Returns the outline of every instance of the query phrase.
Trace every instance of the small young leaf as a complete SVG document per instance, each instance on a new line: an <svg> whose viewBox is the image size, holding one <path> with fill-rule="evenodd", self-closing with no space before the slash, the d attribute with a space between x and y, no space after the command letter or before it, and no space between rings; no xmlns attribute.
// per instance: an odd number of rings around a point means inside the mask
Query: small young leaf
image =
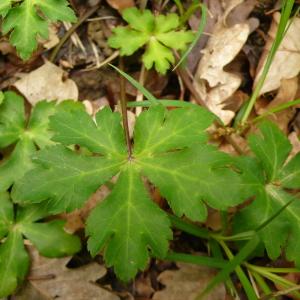
<svg viewBox="0 0 300 300"><path fill-rule="evenodd" d="M142 60L146 68L150 69L154 64L157 71L163 74L169 69L171 63L175 63L175 59L171 49L184 50L188 43L192 42L194 38L194 34L190 31L177 31L179 24L179 18L176 14L162 15L155 16L148 10L140 11L136 8L127 8L122 15L123 19L126 20L129 25L126 27L118 27L113 30L113 34L108 41L110 47L120 49L120 55L130 55L146 44L146 51L143 56Z"/></svg>
<svg viewBox="0 0 300 300"><path fill-rule="evenodd" d="M161 210L151 201L142 181L139 173L134 166L128 165L121 175L111 194L94 210L88 219L87 226L87 232L90 237L88 243L88 248L94 256L105 247L105 260L108 266L113 266L116 273L122 280L127 281L136 275L137 271L145 269L149 256L148 249L149 247L155 256L162 257L166 255L168 248L168 241L172 235L168 218L166 214Z"/></svg>
<svg viewBox="0 0 300 300"><path fill-rule="evenodd" d="M40 37L46 39L48 38L48 20L53 21L66 21L73 22L77 20L74 13L68 6L68 2L65 0L23 0L19 3L15 4L13 8L10 9L10 1L5 0L3 4L0 4L0 14L5 17L3 23L2 30L4 34L11 32L10 37L10 42L15 46L20 57L25 60L29 59L31 55L37 48L37 38Z"/></svg>

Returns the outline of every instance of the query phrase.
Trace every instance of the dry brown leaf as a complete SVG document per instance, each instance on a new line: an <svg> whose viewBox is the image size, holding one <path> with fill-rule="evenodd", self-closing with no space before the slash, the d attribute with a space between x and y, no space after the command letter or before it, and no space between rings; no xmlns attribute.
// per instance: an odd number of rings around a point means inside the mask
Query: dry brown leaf
<svg viewBox="0 0 300 300"><path fill-rule="evenodd" d="M264 101L257 101L256 106L256 110L259 115L264 113L267 111L280 105L291 101L295 99L298 88L298 79L299 78L295 77L290 79L282 79L278 92L275 98L266 106L261 107L261 103ZM275 114L270 115L268 118L277 123L281 130L287 133L289 124L296 110L295 106L286 109L282 111Z"/></svg>
<svg viewBox="0 0 300 300"><path fill-rule="evenodd" d="M237 90L241 83L241 79L239 75L227 72L224 71L224 67L231 62L240 51L245 43L250 32L250 28L248 23L242 23L229 27L227 27L224 19L220 19L215 26L214 31L206 47L203 51L204 54L198 66L194 81L194 85L201 98L205 101L209 109L217 115L224 123L226 125L232 120L235 114L232 111L223 109L226 105L225 100L227 99ZM236 0L228 2L228 5L224 15L227 16L233 8L241 2Z"/></svg>
<svg viewBox="0 0 300 300"><path fill-rule="evenodd" d="M64 71L60 68L50 62L46 62L43 66L29 73L24 75L21 79L14 83L14 85L26 98L33 106L38 102L45 99L50 100L56 100L60 101L62 100L71 99L77 101L78 99L78 89L74 81L70 79L64 80Z"/></svg>
<svg viewBox="0 0 300 300"><path fill-rule="evenodd" d="M59 28L54 24L50 24L48 28L49 28L49 34L47 40L41 39L39 39L39 43L41 43L45 49L49 50L50 49L54 47L58 44L60 40L58 36L58 30Z"/></svg>
<svg viewBox="0 0 300 300"><path fill-rule="evenodd" d="M288 30L274 58L266 79L262 88L259 95L278 89L279 88L283 79L289 79L295 77L299 74L300 70L300 17L295 17ZM280 13L276 12L273 16L273 21L270 28L269 33L269 37L266 44L264 51L262 55L257 69L257 73L255 78L254 87L256 86L261 75L269 52L277 31L280 18Z"/></svg>
<svg viewBox="0 0 300 300"><path fill-rule="evenodd" d="M294 132L291 132L288 136L289 140L292 145L292 150L289 156L288 160L295 156L296 154L300 152L300 141L299 137L296 132L292 131Z"/></svg>
<svg viewBox="0 0 300 300"><path fill-rule="evenodd" d="M109 5L115 9L121 11L127 8L135 6L135 4L134 0L106 0Z"/></svg>
<svg viewBox="0 0 300 300"><path fill-rule="evenodd" d="M181 263L176 263L180 270L170 270L162 272L157 279L166 287L164 289L155 293L152 299L155 300L183 300L193 300L204 290L208 283L215 275L215 271L212 269L206 267L189 264ZM226 294L225 288L222 284L210 292L204 299L207 300L225 300Z"/></svg>
<svg viewBox="0 0 300 300"><path fill-rule="evenodd" d="M56 299L67 300L99 300L118 300L119 297L96 285L95 281L106 274L106 268L96 263L92 263L78 268L72 269L67 268L66 265L71 258L50 259L42 257L36 251L31 248L32 260L32 265L29 277L29 287L28 284L24 291L21 290L14 299L17 300L28 299L33 300L33 296L28 296L39 294L39 300L52 300ZM25 292L27 299L23 297Z"/></svg>

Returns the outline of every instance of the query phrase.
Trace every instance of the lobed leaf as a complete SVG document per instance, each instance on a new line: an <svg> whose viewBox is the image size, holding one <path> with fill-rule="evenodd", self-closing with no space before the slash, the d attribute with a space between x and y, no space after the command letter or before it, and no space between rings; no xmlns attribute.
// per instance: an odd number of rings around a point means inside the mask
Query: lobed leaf
<svg viewBox="0 0 300 300"><path fill-rule="evenodd" d="M104 155L119 157L126 155L126 147L125 140L121 123L121 117L119 113L114 113L107 107L97 112L96 117L97 125L85 111L65 112L60 112L51 118L50 127L55 133L53 140L61 143L67 146L77 144L86 147L92 152L98 153Z"/></svg>
<svg viewBox="0 0 300 300"><path fill-rule="evenodd" d="M139 32L136 31L126 27L118 27L113 29L113 31L114 35L110 37L108 41L108 45L112 48L115 48L120 49L120 54L124 56L124 55L129 56L131 55L146 44L148 42L149 38L148 34L143 33Z"/></svg>
<svg viewBox="0 0 300 300"><path fill-rule="evenodd" d="M51 126L54 140L65 145L50 146L38 152L34 160L36 166L30 171L14 186L12 195L15 202L24 204L46 202L42 204L53 212L71 211L82 206L85 200L112 176L121 173L110 195L94 209L89 218L87 228L89 250L94 255L104 250L106 265L113 266L118 276L124 280L128 280L145 267L150 255L162 258L166 254L171 233L169 221L165 214L151 200L142 180L142 176L146 177L156 186L167 199L174 212L180 216L185 215L194 220L204 220L206 215L206 204L219 209L225 209L245 200L238 195L244 187L233 167L232 159L227 155L218 151L215 147L206 145L207 139L205 131L213 122L214 116L200 107L188 107L169 111L161 105L155 105L140 115L135 126L133 152L132 156L128 157L119 113L112 113L108 107L97 113L95 121L83 111L56 112L51 118ZM89 149L89 156L82 155L64 146L78 145Z"/></svg>
<svg viewBox="0 0 300 300"><path fill-rule="evenodd" d="M87 223L87 233L90 237L88 243L88 247L93 256L95 255L105 247L105 261L108 266L113 266L116 273L122 280L127 281L135 276L138 270L143 270L146 266L149 256L149 248L154 256L163 257L166 255L168 248L168 241L172 235L168 218L166 214L161 210L151 201L142 181L139 173L134 166L129 164L122 172L111 194L99 205L94 210L89 217Z"/></svg>
<svg viewBox="0 0 300 300"><path fill-rule="evenodd" d="M137 120L134 131L134 139L135 143L134 152L134 156L146 156L155 153L161 153L176 149L182 149L190 146L195 143L207 141L207 135L205 131L212 123L214 119L214 116L206 110L197 106L190 108L181 108L168 111L163 106L157 105L142 113Z"/></svg>
<svg viewBox="0 0 300 300"><path fill-rule="evenodd" d="M147 48L142 58L144 64L146 68L147 69L151 69L155 64L155 67L156 71L160 73L165 74L166 72L169 68L171 64L175 62L175 59L171 50L160 43L158 41L155 37L152 37L149 41L147 47Z"/></svg>
<svg viewBox="0 0 300 300"><path fill-rule="evenodd" d="M15 202L25 204L34 203L38 203L46 200L50 200L50 205L55 213L60 212L69 212L77 208L80 208L89 196L96 191L99 186L103 184L119 171L119 169L123 162L123 159L109 159L101 157L89 157L77 154L61 145L57 145L52 147L48 147L38 153L34 159L38 166L29 171L23 179L19 180L13 189L12 196Z"/></svg>
<svg viewBox="0 0 300 300"><path fill-rule="evenodd" d="M169 153L138 159L137 163L141 166L143 174L148 177L153 184L159 188L161 193L168 201L175 214L179 216L185 215L192 220L197 221L203 221L207 218L206 203L216 209L224 210L245 200L244 195L240 193L243 187L238 174L228 167L232 162L231 158L224 153L218 151L215 147L206 145L194 145L194 147L181 151Z"/></svg>
<svg viewBox="0 0 300 300"><path fill-rule="evenodd" d="M262 224L282 209L285 205L290 204L266 226L258 232L264 244L268 254L271 259L276 259L284 249L288 259L296 262L299 267L300 263L299 254L300 248L300 243L296 242L300 232L300 207L298 199L294 200L296 196L289 194L286 188L300 189L300 183L297 175L300 168L300 164L299 155L295 156L287 165L285 162L291 150L291 146L284 134L273 124L269 122L264 122L259 126L261 131L260 135L250 137L249 142L251 147L257 158L243 158L239 159L239 166L244 172L245 189L250 190L255 197L252 203L235 216L235 231L239 232L256 229Z"/></svg>
<svg viewBox="0 0 300 300"><path fill-rule="evenodd" d="M4 3L0 5L0 14L5 17L3 22L2 29L4 34L11 32L10 39L11 44L15 46L20 57L25 60L29 59L31 55L37 48L37 39L41 38L48 39L48 20L53 21L68 21L73 22L77 20L74 13L70 7L68 7L68 2L65 0L22 0L21 3L17 3L11 9L11 1L4 0Z"/></svg>
<svg viewBox="0 0 300 300"><path fill-rule="evenodd" d="M171 49L184 50L188 44L194 40L194 35L191 31L177 30L180 24L179 17L175 14L161 15L155 16L148 10L141 11L134 7L123 10L122 18L127 21L128 25L127 27L118 27L113 30L113 34L108 41L110 47L120 49L120 55L131 55L146 44L146 50L142 58L142 60L146 68L150 69L153 65L157 71L164 75L171 65L176 61Z"/></svg>
<svg viewBox="0 0 300 300"><path fill-rule="evenodd" d="M150 10L146 10L148 9L142 11L138 9L135 7L131 8L128 8L123 11L122 16L125 21L129 24L132 29L142 32L146 32L151 33L154 29L155 23L155 19L153 15Z"/></svg>

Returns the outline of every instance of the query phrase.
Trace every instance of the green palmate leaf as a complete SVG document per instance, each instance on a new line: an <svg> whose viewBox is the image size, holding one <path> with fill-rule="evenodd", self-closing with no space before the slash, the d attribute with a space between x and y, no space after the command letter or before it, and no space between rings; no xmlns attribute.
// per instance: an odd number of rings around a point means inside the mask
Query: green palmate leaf
<svg viewBox="0 0 300 300"><path fill-rule="evenodd" d="M17 208L16 217L14 217L14 207L9 197L8 193L1 193L0 196L0 283L0 297L4 297L13 293L17 286L25 277L28 270L29 262L29 257L24 247L23 235L30 240L37 248L42 255L49 257L59 257L65 255L72 255L80 250L80 239L65 232L63 228L64 221L60 220L47 223L36 223L41 219L49 215L45 207L33 205L25 208Z"/></svg>
<svg viewBox="0 0 300 300"><path fill-rule="evenodd" d="M255 197L254 201L247 207L242 210L235 218L235 227L237 232L255 229L282 209L285 205L290 204L268 224L260 230L258 234L260 235L269 256L273 259L278 257L284 248L289 260L296 261L297 265L300 265L299 253L300 249L300 243L297 242L300 231L300 207L298 199L293 202L294 196L288 193L286 189L300 189L298 173L300 168L299 154L288 163L284 165L291 149L291 145L283 133L273 124L269 122L265 122L260 125L261 134L250 138L250 146L257 158L239 158L239 166L244 170L245 180L245 189L250 189Z"/></svg>
<svg viewBox="0 0 300 300"><path fill-rule="evenodd" d="M37 47L37 37L48 38L48 21L67 21L74 22L76 19L74 12L68 7L68 2L65 0L23 0L16 4L11 8L11 1L5 0L3 4L0 4L0 14L5 17L2 28L4 34L11 32L10 41L16 48L22 59L28 59Z"/></svg>
<svg viewBox="0 0 300 300"><path fill-rule="evenodd" d="M138 271L145 268L150 254L162 258L167 252L167 245L171 235L169 222L164 212L153 204L142 180L143 176L148 177L152 183L158 187L167 199L175 213L180 216L184 214L194 220L204 220L206 213L205 203L217 208L223 209L245 200L238 196L238 191L243 188L237 174L231 169L232 161L226 154L218 152L214 147L205 145L207 138L205 132L215 118L203 109L195 106L168 111L164 106L156 105L140 115L135 125L133 154L129 158L126 149L124 134L122 130L120 115L107 108L97 113L95 121L83 111L56 112L51 118L50 126L54 133L53 139L65 145L50 146L40 151L34 160L36 166L23 177L13 188L14 201L26 204L44 201L54 212L70 211L81 206L98 188L113 176L119 174L117 181L111 193L92 213L88 220L87 232L89 236L89 248L93 255L104 250L106 263L114 268L118 276L125 280L132 278ZM95 154L95 156L79 154L65 147L77 144Z"/></svg>
<svg viewBox="0 0 300 300"><path fill-rule="evenodd" d="M168 239L172 237L168 216L151 201L142 181L139 173L133 165L128 165L121 175L114 189L107 199L94 210L89 218L87 226L87 232L91 237L88 245L89 249L93 255L97 254L106 244L105 251L105 259L108 266L115 266L116 273L119 274L120 278L126 281L135 276L138 269L145 269L149 256L148 247L155 256L162 257L167 253L168 247Z"/></svg>
<svg viewBox="0 0 300 300"><path fill-rule="evenodd" d="M113 30L113 34L109 39L109 45L113 48L121 49L120 50L121 55L131 55L140 48L145 45L147 45L146 51L143 57L143 62L148 70L154 65L157 71L164 74L169 68L171 63L175 63L175 59L171 49L182 50L186 49L187 44L193 41L195 35L190 31L178 31L179 25L179 18L176 14L162 15L155 16L148 10L140 11L136 8L129 8L123 11L122 17L129 25L126 27L118 27Z"/></svg>
<svg viewBox="0 0 300 300"><path fill-rule="evenodd" d="M40 102L32 109L31 114L28 121L25 117L24 99L13 92L7 92L3 94L4 98L0 106L0 148L4 148L13 144L16 144L10 156L4 158L0 163L0 191L5 191L17 180L22 177L25 172L31 168L31 157L37 148L41 149L48 145L55 144L51 140L52 134L48 128L49 116L53 114L56 111L60 111L78 109L82 109L82 105L76 103L72 101L65 101L58 105L53 102L48 102L44 101Z"/></svg>
<svg viewBox="0 0 300 300"><path fill-rule="evenodd" d="M7 238L3 244L0 244L0 297L4 297L10 295L17 287L19 283L23 281L28 270L29 266L29 257L24 247L23 239L21 233L16 230L10 232Z"/></svg>

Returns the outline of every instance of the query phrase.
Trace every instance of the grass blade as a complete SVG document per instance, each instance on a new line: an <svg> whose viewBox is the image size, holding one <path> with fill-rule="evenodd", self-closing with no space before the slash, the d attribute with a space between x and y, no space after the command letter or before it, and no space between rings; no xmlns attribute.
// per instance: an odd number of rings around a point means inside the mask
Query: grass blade
<svg viewBox="0 0 300 300"><path fill-rule="evenodd" d="M247 242L237 255L232 258L232 260L227 263L226 267L222 269L212 281L208 284L206 288L196 299L198 300L203 299L203 297L217 285L225 281L232 272L239 266L240 266L243 261L254 251L257 246L259 242L259 238L255 235L251 240ZM257 299L256 295L253 290L252 294L249 289L249 295L252 297L248 300L253 300Z"/></svg>
<svg viewBox="0 0 300 300"><path fill-rule="evenodd" d="M160 104L166 107L193 107L198 105L188 102L177 100L172 100L158 99L159 104ZM127 105L129 107L133 107L131 108L138 107L150 107L152 104L152 102L148 101L138 101L140 102L135 101L133 102L128 102Z"/></svg>
<svg viewBox="0 0 300 300"><path fill-rule="evenodd" d="M201 36L204 30L206 24L207 18L207 7L203 4L197 4L196 8L200 7L201 9L201 19L195 38L188 48L184 53L177 64L175 66L172 71L176 70L178 66L180 66L183 61L185 60L196 44Z"/></svg>
<svg viewBox="0 0 300 300"><path fill-rule="evenodd" d="M143 94L146 99L148 99L151 104L151 105L155 105L159 103L157 99L144 87L137 81L135 79L125 72L121 70L115 66L111 64L109 64L109 65L124 77L137 89Z"/></svg>
<svg viewBox="0 0 300 300"><path fill-rule="evenodd" d="M249 100L249 103L247 107L241 120L241 125L244 126L250 114L258 96L262 88L273 60L278 49L286 33L290 16L294 5L295 0L283 0L283 6L279 23L277 32L271 48L269 53L260 78L256 87Z"/></svg>
<svg viewBox="0 0 300 300"><path fill-rule="evenodd" d="M181 253L171 252L163 259L171 261L176 261L188 263L205 266L213 268L224 268L228 262L225 260L212 257L203 256Z"/></svg>

